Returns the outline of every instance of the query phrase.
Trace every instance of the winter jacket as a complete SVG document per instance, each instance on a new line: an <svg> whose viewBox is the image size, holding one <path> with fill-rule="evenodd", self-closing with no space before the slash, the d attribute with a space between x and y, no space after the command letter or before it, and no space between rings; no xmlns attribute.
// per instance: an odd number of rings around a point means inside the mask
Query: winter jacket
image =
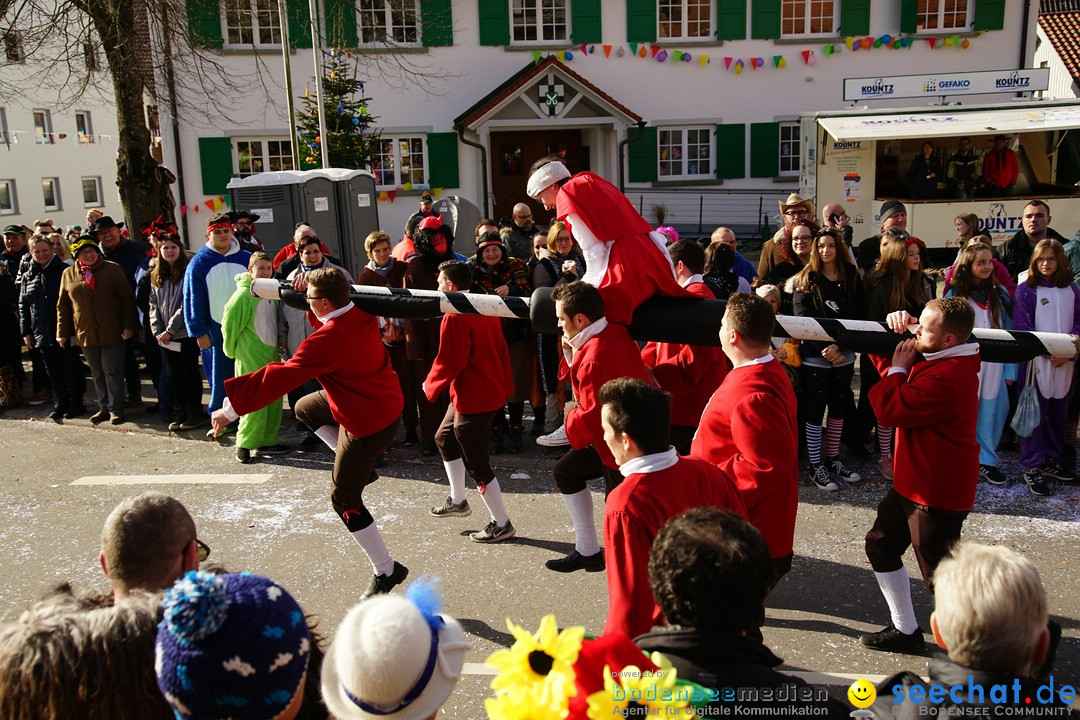
<svg viewBox="0 0 1080 720"><path fill-rule="evenodd" d="M1021 229L999 246L998 250L1002 261L1008 269L1014 281L1017 281L1019 273L1028 269L1033 251L1034 245L1025 231ZM1058 240L1063 246L1069 242L1056 231L1048 227L1046 238Z"/></svg>
<svg viewBox="0 0 1080 720"><path fill-rule="evenodd" d="M84 281L77 264L68 267L63 271L57 307L58 327L58 337L66 338L75 335L81 347L101 346L121 342L123 330L138 331L138 323L134 295L120 265L103 259L93 271L96 286L92 290Z"/></svg>
<svg viewBox="0 0 1080 720"><path fill-rule="evenodd" d="M33 335L35 347L52 347L56 345L57 329L57 301L59 296L62 275L67 266L60 257L55 255L44 268L36 262L32 262L29 268L23 273L19 283L19 305L22 336Z"/></svg>

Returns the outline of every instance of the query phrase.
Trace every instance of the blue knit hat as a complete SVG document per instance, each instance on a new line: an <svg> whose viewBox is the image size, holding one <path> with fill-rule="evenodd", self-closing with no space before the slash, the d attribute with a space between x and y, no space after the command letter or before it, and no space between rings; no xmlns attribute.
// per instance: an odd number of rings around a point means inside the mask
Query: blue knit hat
<svg viewBox="0 0 1080 720"><path fill-rule="evenodd" d="M181 578L167 591L164 602L164 617L157 629L155 664L158 686L178 718L230 717L236 720L268 720L283 712L297 693L307 667L310 647L309 631L301 609L289 593L269 579L249 573L218 575L193 570Z"/></svg>

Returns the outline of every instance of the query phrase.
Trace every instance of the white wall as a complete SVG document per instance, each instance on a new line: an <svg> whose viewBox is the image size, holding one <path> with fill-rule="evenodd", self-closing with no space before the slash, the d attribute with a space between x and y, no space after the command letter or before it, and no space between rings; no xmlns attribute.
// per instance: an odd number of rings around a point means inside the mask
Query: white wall
<svg viewBox="0 0 1080 720"><path fill-rule="evenodd" d="M1080 97L1080 90L1051 43L1039 27L1038 32L1038 46L1033 58L1034 67L1041 67L1045 62L1050 71L1049 90L1043 94L1048 98L1057 99L1071 99Z"/></svg>

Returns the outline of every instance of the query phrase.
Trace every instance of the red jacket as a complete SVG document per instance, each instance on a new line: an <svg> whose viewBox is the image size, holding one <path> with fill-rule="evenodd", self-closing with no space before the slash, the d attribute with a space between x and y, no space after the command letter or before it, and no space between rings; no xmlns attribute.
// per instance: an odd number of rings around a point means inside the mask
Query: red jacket
<svg viewBox="0 0 1080 720"><path fill-rule="evenodd" d="M728 369L726 357L720 346L700 346L671 343L648 342L641 352L642 361L653 371L658 386L672 395L671 425L696 427L711 396L720 385ZM693 283L684 288L694 295L710 299L716 298L704 283Z"/></svg>
<svg viewBox="0 0 1080 720"><path fill-rule="evenodd" d="M610 322L605 329L587 341L575 355L573 367L568 366L564 358L560 365L560 379L570 376L574 396L579 405L565 414L565 429L572 448L582 449L591 445L597 450L604 465L615 470L618 466L604 441L601 420L601 407L598 401L599 388L607 381L622 377L632 377L651 383L647 369L641 361L638 348L626 328Z"/></svg>
<svg viewBox="0 0 1080 720"><path fill-rule="evenodd" d="M902 496L916 503L940 510L967 511L973 508L979 473L979 447L976 441L980 356L975 354L917 362L909 373L887 374L889 360L875 357L883 379L871 389L868 396L879 422L883 425L896 428L895 461L893 486Z"/></svg>
<svg viewBox="0 0 1080 720"><path fill-rule="evenodd" d="M762 532L774 559L792 553L794 531L798 502L798 457L797 404L791 384L779 361L773 359L763 363L746 365L730 370L706 407L692 444L691 455L702 458L718 466L734 482L747 509L750 522Z"/></svg>
<svg viewBox="0 0 1080 720"><path fill-rule="evenodd" d="M236 412L242 415L258 410L312 379L317 379L325 390L334 419L354 437L364 437L382 430L399 417L403 408L403 398L398 378L391 368L388 354L381 340L376 317L354 307L342 315L328 321L303 341L289 361L272 363L254 372L224 381L226 394Z"/></svg>
<svg viewBox="0 0 1080 720"><path fill-rule="evenodd" d="M416 253L415 245L412 239L404 235L402 241L394 245L391 251L391 255L397 260L403 262L407 261L410 256Z"/></svg>
<svg viewBox="0 0 1080 720"><path fill-rule="evenodd" d="M509 354L499 318L476 315L445 314L442 320L438 353L424 383L425 395L432 403L449 386L451 403L458 414L479 414L493 411L502 407L514 391Z"/></svg>
<svg viewBox="0 0 1080 720"><path fill-rule="evenodd" d="M294 243L289 243L280 249L275 255L272 261L273 268L276 272L281 263L298 254ZM326 245L320 242L319 246L321 251L324 255L329 255L330 251Z"/></svg>
<svg viewBox="0 0 1080 720"><path fill-rule="evenodd" d="M747 514L735 486L716 466L697 458L683 457L672 467L653 472L631 474L611 492L606 501L604 521L604 550L607 567L609 608L604 633L623 632L632 637L645 633L661 621L661 613L653 598L648 577L648 564L651 545L664 522L694 507L714 507L727 509L744 518Z"/></svg>
<svg viewBox="0 0 1080 720"><path fill-rule="evenodd" d="M984 155L983 162L983 175L987 184L996 188L1009 188L1017 182L1019 169L1016 153L1008 147L1000 151L991 150Z"/></svg>

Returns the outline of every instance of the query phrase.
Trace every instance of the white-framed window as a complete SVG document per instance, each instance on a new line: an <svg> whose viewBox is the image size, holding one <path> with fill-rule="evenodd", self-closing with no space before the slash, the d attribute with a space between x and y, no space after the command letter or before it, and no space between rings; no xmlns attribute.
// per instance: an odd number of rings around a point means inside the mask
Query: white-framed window
<svg viewBox="0 0 1080 720"><path fill-rule="evenodd" d="M226 47L246 47L281 46L281 35L277 0L223 0L222 22Z"/></svg>
<svg viewBox="0 0 1080 720"><path fill-rule="evenodd" d="M684 179L714 177L715 169L713 159L714 127L694 127L660 128L658 132L659 150L659 179Z"/></svg>
<svg viewBox="0 0 1080 720"><path fill-rule="evenodd" d="M798 176L800 168L800 126L798 122L780 123L779 128L779 176Z"/></svg>
<svg viewBox="0 0 1080 720"><path fill-rule="evenodd" d="M290 140L284 138L261 138L257 139L234 139L235 156L237 160L237 170L241 178L260 173L296 169L293 167Z"/></svg>
<svg viewBox="0 0 1080 720"><path fill-rule="evenodd" d="M400 187L407 183L417 186L426 184L427 180L426 143L423 135L388 136L384 134L381 138L379 150L373 170L377 186L389 188Z"/></svg>
<svg viewBox="0 0 1080 720"><path fill-rule="evenodd" d="M104 204L101 199L102 195L102 185L100 176L85 176L81 178L82 184L83 202L86 207L99 207Z"/></svg>
<svg viewBox="0 0 1080 720"><path fill-rule="evenodd" d="M570 36L569 15L566 0L511 0L511 44L531 44L564 43L569 41Z"/></svg>
<svg viewBox="0 0 1080 720"><path fill-rule="evenodd" d="M971 26L972 22L971 13L975 4L966 0L918 0L917 11L917 32L936 32L965 29Z"/></svg>
<svg viewBox="0 0 1080 720"><path fill-rule="evenodd" d="M659 0L657 8L658 26L658 39L683 39L687 40L709 38L713 35L713 15L712 0Z"/></svg>
<svg viewBox="0 0 1080 720"><path fill-rule="evenodd" d="M60 183L58 178L52 177L50 178L42 178L42 189L45 208L46 211L56 211L61 209Z"/></svg>
<svg viewBox="0 0 1080 720"><path fill-rule="evenodd" d="M14 214L18 212L18 206L16 190L16 184L14 179L0 179L0 215L9 214Z"/></svg>
<svg viewBox="0 0 1080 720"><path fill-rule="evenodd" d="M47 110L33 110L33 119L35 135L35 142L39 144L52 144L54 140L51 121L51 113Z"/></svg>
<svg viewBox="0 0 1080 720"><path fill-rule="evenodd" d="M781 36L801 36L834 35L836 31L835 15L837 7L835 0L781 0Z"/></svg>
<svg viewBox="0 0 1080 720"><path fill-rule="evenodd" d="M359 44L364 45L419 45L420 40L418 0L359 0L357 4L359 19Z"/></svg>
<svg viewBox="0 0 1080 720"><path fill-rule="evenodd" d="M78 142L84 144L95 142L94 136L92 131L91 114L89 111L76 111L75 115L76 133Z"/></svg>

